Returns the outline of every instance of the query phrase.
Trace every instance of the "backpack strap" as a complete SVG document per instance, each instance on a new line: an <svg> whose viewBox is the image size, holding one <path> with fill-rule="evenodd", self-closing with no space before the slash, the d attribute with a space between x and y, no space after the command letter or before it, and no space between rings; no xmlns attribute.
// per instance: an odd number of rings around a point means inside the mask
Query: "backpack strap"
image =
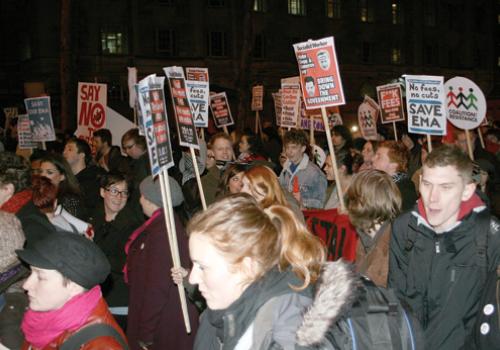
<svg viewBox="0 0 500 350"><path fill-rule="evenodd" d="M477 232L474 239L476 247L476 264L480 269L480 282L482 286L486 283L488 270L488 258L487 254L488 240L488 235L491 229L491 216L488 210L484 210L479 212L477 217L478 227L479 230Z"/></svg>
<svg viewBox="0 0 500 350"><path fill-rule="evenodd" d="M61 345L60 350L73 350L80 349L80 347L88 342L97 338L106 336L111 337L118 341L124 350L130 350L126 342L121 335L115 328L108 324L99 323L87 326L81 329L68 338L65 342Z"/></svg>

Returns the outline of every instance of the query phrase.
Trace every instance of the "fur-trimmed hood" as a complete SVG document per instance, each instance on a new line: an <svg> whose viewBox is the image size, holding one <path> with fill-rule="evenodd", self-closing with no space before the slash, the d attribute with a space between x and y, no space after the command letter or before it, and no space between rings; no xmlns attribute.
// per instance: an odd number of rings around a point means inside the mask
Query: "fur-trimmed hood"
<svg viewBox="0 0 500 350"><path fill-rule="evenodd" d="M305 314L302 325L297 332L297 343L301 346L312 346L322 342L329 327L337 321L351 306L358 296L358 288L361 283L354 271L353 265L347 263L341 260L324 264L321 276L317 286L317 290L313 304Z"/></svg>

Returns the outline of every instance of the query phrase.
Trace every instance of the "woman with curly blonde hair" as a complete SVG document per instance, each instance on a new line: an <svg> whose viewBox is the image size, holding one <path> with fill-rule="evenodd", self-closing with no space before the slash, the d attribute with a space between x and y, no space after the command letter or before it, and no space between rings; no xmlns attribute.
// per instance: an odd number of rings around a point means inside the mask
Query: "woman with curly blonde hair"
<svg viewBox="0 0 500 350"><path fill-rule="evenodd" d="M258 349L276 347L284 349L294 348L296 331L302 320L303 311L312 303L312 286L318 278L325 255L324 247L319 239L308 232L306 227L297 219L289 208L281 205L272 205L264 209L252 198L244 193L229 196L211 205L206 211L198 213L188 225L190 256L194 264L189 279L190 283L197 284L209 307L201 316L201 323L196 337L194 349Z"/></svg>

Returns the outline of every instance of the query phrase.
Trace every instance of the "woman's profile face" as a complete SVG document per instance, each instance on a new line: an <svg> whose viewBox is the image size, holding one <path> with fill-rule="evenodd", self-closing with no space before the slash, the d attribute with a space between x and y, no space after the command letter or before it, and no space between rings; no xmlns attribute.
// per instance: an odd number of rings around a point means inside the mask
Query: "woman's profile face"
<svg viewBox="0 0 500 350"><path fill-rule="evenodd" d="M61 172L58 169L54 164L48 161L44 161L46 162L42 162L39 170L39 174L49 179L52 182L53 186L54 184L57 188L61 182L65 180L65 175Z"/></svg>
<svg viewBox="0 0 500 350"><path fill-rule="evenodd" d="M258 202L260 202L264 197L264 195L262 195L256 191L253 190L253 187L249 179L245 176L243 176L242 183L242 187L240 192L249 194L250 195Z"/></svg>
<svg viewBox="0 0 500 350"><path fill-rule="evenodd" d="M205 299L209 308L213 310L225 309L240 297L249 284L246 281L248 276L243 273L242 269L229 264L226 258L211 242L209 238L203 235L194 233L189 237L189 247L190 255L193 265L189 278L189 283L198 285L199 290Z"/></svg>
<svg viewBox="0 0 500 350"><path fill-rule="evenodd" d="M247 136L242 136L240 141L239 144L239 149L240 153L249 152L250 146L248 142L248 140Z"/></svg>
<svg viewBox="0 0 500 350"><path fill-rule="evenodd" d="M228 184L229 192L232 194L236 193L240 193L242 189L243 184L242 183L244 172L240 172L231 177Z"/></svg>
<svg viewBox="0 0 500 350"><path fill-rule="evenodd" d="M373 144L372 146L371 142L366 142L363 147L362 152L363 160L366 162L371 162L374 155Z"/></svg>

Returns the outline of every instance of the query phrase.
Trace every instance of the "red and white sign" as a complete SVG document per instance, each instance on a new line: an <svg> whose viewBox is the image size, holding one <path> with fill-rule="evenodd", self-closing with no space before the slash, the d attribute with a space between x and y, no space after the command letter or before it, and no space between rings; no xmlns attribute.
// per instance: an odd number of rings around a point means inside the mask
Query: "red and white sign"
<svg viewBox="0 0 500 350"><path fill-rule="evenodd" d="M298 63L302 88L302 92L306 107L306 109L316 109L321 107L336 106L345 104L345 100L338 66L333 37L328 37L322 39L294 44L295 53Z"/></svg>
<svg viewBox="0 0 500 350"><path fill-rule="evenodd" d="M227 98L226 92L222 92L220 93L214 94L210 96L210 108L217 128L221 128L225 126L233 125L234 123L231 113Z"/></svg>
<svg viewBox="0 0 500 350"><path fill-rule="evenodd" d="M74 134L85 140L90 144L92 144L92 138L94 131L106 127L107 88L106 84L89 83L79 82L78 87L77 130Z"/></svg>
<svg viewBox="0 0 500 350"><path fill-rule="evenodd" d="M200 81L209 82L209 77L208 68L192 67L186 67L186 80Z"/></svg>
<svg viewBox="0 0 500 350"><path fill-rule="evenodd" d="M391 123L393 122L404 121L404 113L403 102L400 84L386 84L388 85L377 86L377 91L378 99L381 110L381 120L382 124Z"/></svg>

